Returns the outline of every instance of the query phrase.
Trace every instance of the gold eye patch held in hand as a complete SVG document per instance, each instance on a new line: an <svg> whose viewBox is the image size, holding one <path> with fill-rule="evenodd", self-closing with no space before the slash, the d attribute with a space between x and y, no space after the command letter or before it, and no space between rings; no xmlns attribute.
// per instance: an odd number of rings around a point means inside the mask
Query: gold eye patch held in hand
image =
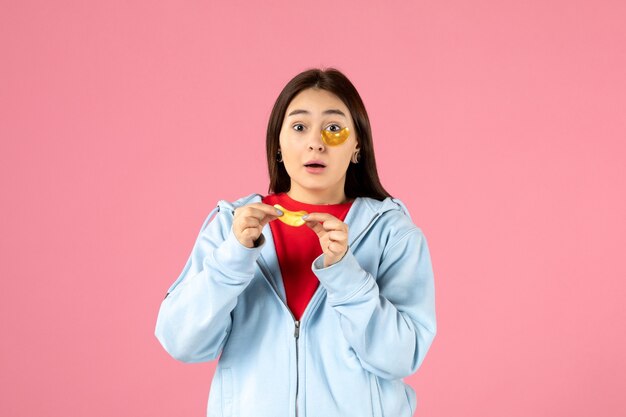
<svg viewBox="0 0 626 417"><path fill-rule="evenodd" d="M336 146L341 144L345 142L348 138L350 133L348 128L346 127L336 132L326 130L322 130L321 133L322 139L325 144L331 146Z"/></svg>
<svg viewBox="0 0 626 417"><path fill-rule="evenodd" d="M278 204L274 204L274 207L282 211L284 214L277 218L284 223L288 225L296 227L301 226L305 224L305 222L301 217L309 213L305 211L301 211L293 212L295 211L290 211Z"/></svg>

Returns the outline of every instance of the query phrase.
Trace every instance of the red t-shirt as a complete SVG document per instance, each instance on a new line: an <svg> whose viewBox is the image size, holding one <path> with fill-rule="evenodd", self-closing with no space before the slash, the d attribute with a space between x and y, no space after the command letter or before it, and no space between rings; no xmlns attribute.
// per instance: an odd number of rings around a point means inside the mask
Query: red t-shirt
<svg viewBox="0 0 626 417"><path fill-rule="evenodd" d="M319 281L311 269L312 262L323 252L321 248L317 234L306 225L298 227L289 226L278 219L269 223L275 245L286 294L287 304L297 321L299 320L318 286ZM343 221L353 202L339 204L319 205L302 203L292 199L284 192L263 197L262 202L271 205L278 204L291 211L299 211L328 213Z"/></svg>

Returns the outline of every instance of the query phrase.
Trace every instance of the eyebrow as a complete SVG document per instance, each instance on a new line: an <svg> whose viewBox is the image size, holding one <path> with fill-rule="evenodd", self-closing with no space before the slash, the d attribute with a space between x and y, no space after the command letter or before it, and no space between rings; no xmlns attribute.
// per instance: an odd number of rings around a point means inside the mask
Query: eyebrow
<svg viewBox="0 0 626 417"><path fill-rule="evenodd" d="M323 115L330 114L336 114L342 116L346 119L346 116L341 110L337 109L329 109L322 112ZM292 111L287 115L290 116L300 114L312 114L308 111L303 109L297 109Z"/></svg>

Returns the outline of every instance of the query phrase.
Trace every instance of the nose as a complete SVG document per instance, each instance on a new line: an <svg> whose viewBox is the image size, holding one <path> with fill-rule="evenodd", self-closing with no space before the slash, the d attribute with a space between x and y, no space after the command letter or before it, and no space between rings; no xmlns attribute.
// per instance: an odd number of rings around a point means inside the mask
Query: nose
<svg viewBox="0 0 626 417"><path fill-rule="evenodd" d="M325 145L322 140L321 134L322 133L318 132L311 135L310 135L308 148L310 149L308 150L316 150L320 152L323 152L325 148Z"/></svg>

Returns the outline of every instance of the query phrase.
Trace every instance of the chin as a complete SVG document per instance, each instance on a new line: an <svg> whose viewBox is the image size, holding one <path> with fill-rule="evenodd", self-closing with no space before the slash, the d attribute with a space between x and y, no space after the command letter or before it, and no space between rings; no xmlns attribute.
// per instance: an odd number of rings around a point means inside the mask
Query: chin
<svg viewBox="0 0 626 417"><path fill-rule="evenodd" d="M301 184L302 188L313 191L323 191L328 189L330 187L326 184L323 184L317 183L315 184Z"/></svg>
<svg viewBox="0 0 626 417"><path fill-rule="evenodd" d="M301 188L314 191L322 191L327 189L331 186L330 185L327 181L313 180L308 179L305 181L299 181L297 182Z"/></svg>

